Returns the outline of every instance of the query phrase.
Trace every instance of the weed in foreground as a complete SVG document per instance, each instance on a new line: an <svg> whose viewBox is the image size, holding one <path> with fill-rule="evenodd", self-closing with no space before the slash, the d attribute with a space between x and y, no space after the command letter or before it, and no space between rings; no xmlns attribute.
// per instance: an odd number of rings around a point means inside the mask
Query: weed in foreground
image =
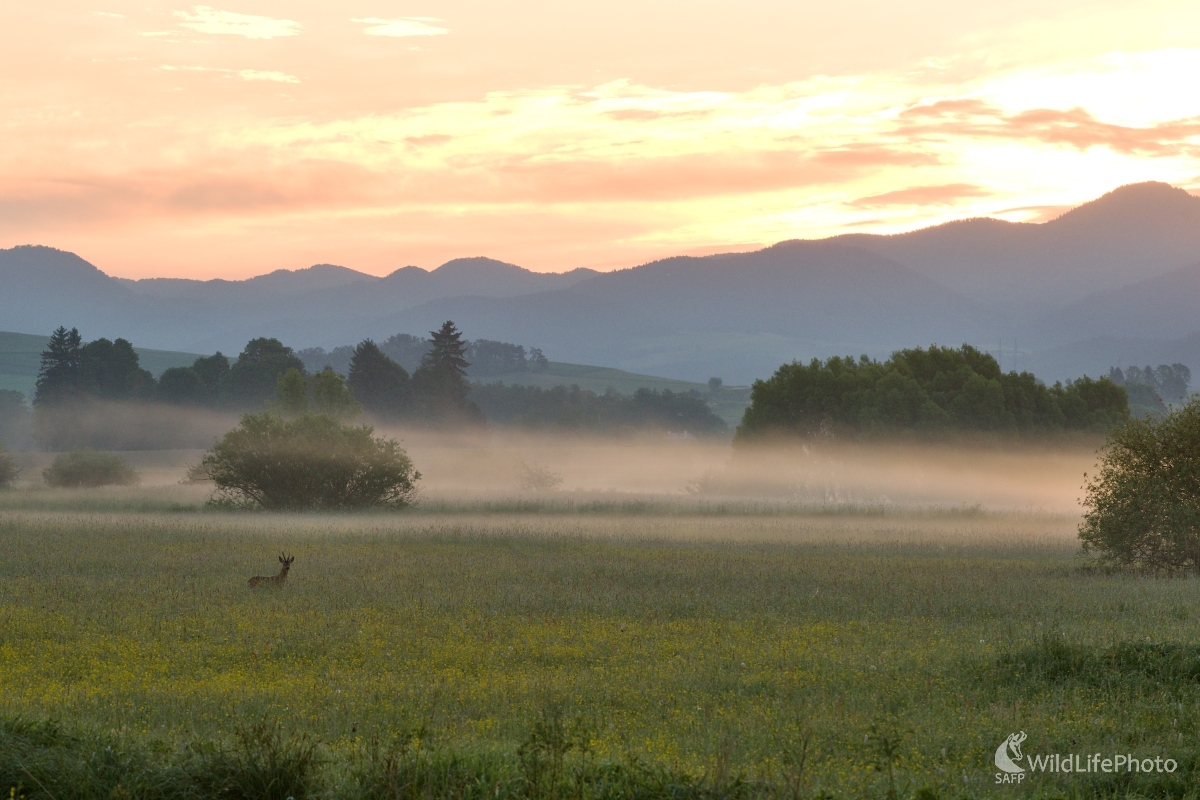
<svg viewBox="0 0 1200 800"><path fill-rule="evenodd" d="M315 742L302 735L286 735L279 724L263 719L238 729L233 748L197 745L193 748L194 758L189 767L191 784L204 796L218 800L302 800L316 793L319 762Z"/></svg>

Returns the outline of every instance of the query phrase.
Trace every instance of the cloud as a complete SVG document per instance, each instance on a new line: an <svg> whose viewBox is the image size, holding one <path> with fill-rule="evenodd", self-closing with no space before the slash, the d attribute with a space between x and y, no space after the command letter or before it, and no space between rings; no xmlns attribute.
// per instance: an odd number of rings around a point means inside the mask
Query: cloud
<svg viewBox="0 0 1200 800"><path fill-rule="evenodd" d="M207 6L196 6L190 11L179 11L174 13L184 20L180 26L201 33L224 35L236 35L251 39L267 39L299 35L300 23L290 20L242 14L215 9Z"/></svg>
<svg viewBox="0 0 1200 800"><path fill-rule="evenodd" d="M195 165L184 168L143 170L121 175L76 175L54 179L0 181L0 231L54 222L86 226L110 221L169 216L195 217L303 212L350 204L370 204L392 196L385 179L353 165L325 162L309 162L285 165L264 165L264 154L257 152L239 161L215 160L196 170ZM260 162L257 169L250 168L256 160Z"/></svg>
<svg viewBox="0 0 1200 800"><path fill-rule="evenodd" d="M1004 135L1034 138L1050 144L1061 144L1080 149L1102 146L1119 153L1169 155L1185 152L1188 148L1187 140L1200 136L1200 118L1185 119L1143 127L1132 127L1102 122L1084 109L1076 108L1063 111L1052 109L1033 109L1003 119Z"/></svg>
<svg viewBox="0 0 1200 800"><path fill-rule="evenodd" d="M277 71L263 71L247 69L237 71L237 75L244 80L251 81L267 81L297 84L301 81L295 76L285 73Z"/></svg>
<svg viewBox="0 0 1200 800"><path fill-rule="evenodd" d="M856 229L891 233L974 215L1038 221L1123 183L1154 179L1195 186L1200 168L1200 117L1187 106L1174 117L1112 117L1067 97L1062 108L1000 92L974 81L922 82L868 75L759 86L741 91L685 91L614 81L597 86L550 85L367 112L356 103L318 115L297 115L261 104L228 104L229 83L192 81L225 91L193 92L197 102L209 102L179 136L162 136L175 121L132 127L114 110L104 127L90 118L28 116L21 161L11 160L12 192L0 182L0 230L30 228L31 220L119 218L187 233L204 226L237 232L287 224L314 241L332 230L386 231L379 236L427 236L426 230L401 234L382 220L423 218L439 235L458 229L475 242L477 220L527 219L529 231L505 228L505 235L537 244L583 225L587 236L572 253L616 252L632 246L686 249L729 242L762 243ZM163 71L217 73L222 79L295 84L301 79L276 70L167 65ZM98 167L95 156L115 130L130 144ZM355 23L376 28L399 21L432 25L438 20L362 18ZM34 179L61 176L54 188ZM266 100L284 91L256 92Z"/></svg>
<svg viewBox="0 0 1200 800"><path fill-rule="evenodd" d="M301 83L298 77L286 73L275 71L264 71L248 69L239 70L198 66L187 66L161 65L157 68L164 71L203 72L219 73L230 77L235 76L247 81L269 81L296 84Z"/></svg>
<svg viewBox="0 0 1200 800"><path fill-rule="evenodd" d="M443 21L441 19L426 17L410 17L387 19L370 17L372 18L354 18L349 21L369 26L362 32L369 36L406 37L444 35L449 33L449 29L429 24Z"/></svg>
<svg viewBox="0 0 1200 800"><path fill-rule="evenodd" d="M852 168L885 167L889 166L906 167L932 166L940 162L936 155L909 148L890 147L867 143L860 144L854 143L841 147L818 150L814 156L814 161L821 164L836 167Z"/></svg>
<svg viewBox="0 0 1200 800"><path fill-rule="evenodd" d="M120 13L100 11L93 11L92 14L96 16L108 17L109 18L123 19L125 15Z"/></svg>
<svg viewBox="0 0 1200 800"><path fill-rule="evenodd" d="M899 115L899 119L952 118L961 118L977 116L994 117L1000 112L996 107L978 98L955 98L928 102L922 102L904 110Z"/></svg>
<svg viewBox="0 0 1200 800"><path fill-rule="evenodd" d="M1051 221L1076 207L1075 205L1035 205L1031 206L1024 206L1002 209L994 212L991 216L1009 221L1016 221L1030 223L1043 223Z"/></svg>
<svg viewBox="0 0 1200 800"><path fill-rule="evenodd" d="M873 165L872 161L833 163L798 152L765 150L756 152L710 153L615 160L581 159L576 161L540 163L534 160L494 166L489 171L494 182L489 190L496 193L496 200L506 196L517 197L527 202L573 202L666 201L769 192L814 185L851 177Z"/></svg>
<svg viewBox="0 0 1200 800"><path fill-rule="evenodd" d="M936 134L942 136L999 138L1016 141L1031 140L1083 150L1095 147L1105 147L1117 153L1132 155L1144 154L1166 156L1196 151L1196 144L1190 141L1200 136L1200 117L1184 118L1138 127L1102 121L1085 109L1076 107L1067 109L1033 108L1012 113L979 99L957 99L916 106L904 111L897 117L901 122L897 132L909 136Z"/></svg>
<svg viewBox="0 0 1200 800"><path fill-rule="evenodd" d="M982 187L965 183L954 183L940 185L911 187L853 200L848 205L859 208L871 208L897 206L947 205L961 199L991 196L992 192Z"/></svg>
<svg viewBox="0 0 1200 800"><path fill-rule="evenodd" d="M429 146L433 146L445 144L453 140L452 136L445 134L426 134L428 135L412 136L405 137L404 141L416 147Z"/></svg>
<svg viewBox="0 0 1200 800"><path fill-rule="evenodd" d="M701 118L706 117L714 113L712 109L703 109L691 111L674 112L657 110L632 108L633 109L619 109L607 112L607 116L616 121L630 121L651 122L671 118Z"/></svg>
<svg viewBox="0 0 1200 800"><path fill-rule="evenodd" d="M74 220L82 224L117 218L135 219L139 216L245 216L285 214L335 208L375 213L394 208L543 208L558 203L655 203L754 194L840 181L858 176L870 165L832 165L791 152L703 154L670 158L624 160L618 163L584 160L543 163L528 158L470 165L448 172L438 167L412 167L400 172L386 172L335 160L302 160L283 164L268 148L254 148L177 167L138 171L119 175L74 175L51 181L0 183L0 204L17 216L0 226L49 220ZM208 71L175 67L179 71Z"/></svg>

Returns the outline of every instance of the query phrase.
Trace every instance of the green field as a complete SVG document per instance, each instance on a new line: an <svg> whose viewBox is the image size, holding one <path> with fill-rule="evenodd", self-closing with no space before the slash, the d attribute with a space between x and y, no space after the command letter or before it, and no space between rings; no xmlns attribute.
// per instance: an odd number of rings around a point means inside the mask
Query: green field
<svg viewBox="0 0 1200 800"><path fill-rule="evenodd" d="M570 505L527 497L521 513L487 513L487 506L438 501L404 514L332 515L232 514L200 510L203 488L163 487L75 492L23 489L0 496L0 713L0 778L32 797L129 796L136 772L179 776L190 758L260 720L310 737L320 757L314 796L670 796L889 797L1078 796L1193 796L1200 741L1200 628L1196 580L1105 574L1084 568L1070 515L820 509L749 502L721 507L662 496L648 513L623 513L621 502ZM1021 786L995 785L994 750L1012 732L1027 731L1026 753L1123 753L1176 759L1174 775L1027 775ZM561 785L530 780L531 752L546 754L547 732L567 733ZM385 744L404 775L425 774L390 794L369 794L361 781L386 769ZM297 556L288 585L280 591L248 591L247 577L273 572L281 549ZM84 754L106 745L126 754L125 767L89 767ZM50 778L89 771L96 789L74 794ZM38 784L26 777L29 764L51 764ZM46 719L78 734L46 732Z"/></svg>

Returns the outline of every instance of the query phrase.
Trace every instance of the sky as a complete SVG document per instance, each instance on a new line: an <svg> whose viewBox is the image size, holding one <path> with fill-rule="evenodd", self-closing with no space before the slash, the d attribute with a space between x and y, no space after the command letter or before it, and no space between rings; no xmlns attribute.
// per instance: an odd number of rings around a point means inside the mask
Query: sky
<svg viewBox="0 0 1200 800"><path fill-rule="evenodd" d="M1007 0L991 3L933 0L738 0L610 0L604 3L460 0L210 0L218 5L151 4L121 0L9 4L0 36L0 247L39 243L75 252L110 274L125 277L236 278L330 262L380 276L408 264L430 269L452 258L484 255L540 271L624 268L665 256L746 250L793 238L818 238L846 232L898 232L974 215L1039 222L1124 184L1155 179L1200 192L1200 3L1171 0Z"/></svg>

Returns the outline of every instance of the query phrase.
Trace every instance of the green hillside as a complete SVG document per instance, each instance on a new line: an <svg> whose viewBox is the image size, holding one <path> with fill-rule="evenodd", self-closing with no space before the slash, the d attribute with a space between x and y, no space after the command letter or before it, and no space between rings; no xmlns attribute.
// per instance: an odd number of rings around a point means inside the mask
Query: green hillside
<svg viewBox="0 0 1200 800"><path fill-rule="evenodd" d="M715 397L711 397L707 384L659 377L628 372L618 369L550 361L547 370L538 373L522 372L472 378L473 382L530 385L546 388L563 385L577 385L581 388L603 394L610 388L621 394L631 394L640 388L678 392L696 391L708 400L714 412L733 428L738 424L750 400L750 387L722 387Z"/></svg>
<svg viewBox="0 0 1200 800"><path fill-rule="evenodd" d="M20 333L0 332L0 389L14 389L22 392L31 400L40 363L40 355L47 345L49 337ZM154 374L156 378L166 369L176 366L190 366L196 358L196 354L140 348L135 347L141 366Z"/></svg>

